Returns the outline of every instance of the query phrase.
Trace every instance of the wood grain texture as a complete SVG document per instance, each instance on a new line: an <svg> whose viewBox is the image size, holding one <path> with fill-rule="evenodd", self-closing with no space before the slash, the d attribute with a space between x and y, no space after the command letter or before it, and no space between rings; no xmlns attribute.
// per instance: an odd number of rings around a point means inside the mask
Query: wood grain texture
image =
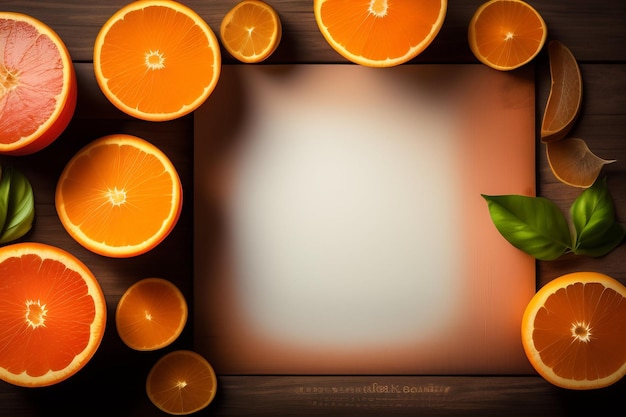
<svg viewBox="0 0 626 417"><path fill-rule="evenodd" d="M148 368L165 352L133 352L120 341L112 321L117 301L126 288L143 277L160 276L173 280L192 301L192 260L193 116L166 123L143 122L124 115L109 104L96 86L91 65L93 43L102 23L128 0L70 0L64 1L2 1L0 9L27 13L47 23L64 39L76 64L79 83L79 102L75 117L62 137L48 148L30 157L0 158L0 163L10 163L23 170L31 181L36 193L36 224L24 240L37 240L62 246L85 262L101 281L107 300L109 323L102 345L91 362L77 375L59 385L41 389L21 389L0 381L0 416L157 416L164 415L149 403L144 388ZM416 376L412 377L322 376L267 376L222 376L216 401L198 415L239 416L366 416L370 415L497 416L571 416L585 411L598 416L594 404L619 407L626 389L626 380L600 391L576 392L559 389L534 376ZM69 158L88 141L110 133L131 133L149 139L165 151L178 169L183 183L184 207L180 221L170 236L153 251L132 259L110 259L93 254L76 244L63 229L54 210L54 190L58 176ZM545 0L529 2L543 15L549 29L549 39L557 39L568 45L581 64L584 88L582 113L571 134L587 140L591 149L601 157L619 160L604 170L615 202L619 221L626 224L626 30L626 2L619 0ZM279 12L284 28L283 42L267 63L345 63L326 43L315 24L311 0L266 0ZM438 38L412 63L477 63L466 42L467 23L482 0L450 0L446 20ZM538 286L565 272L584 270L602 271L626 283L626 244L600 260L567 255L558 261L538 263ZM538 144L538 187L540 194L554 200L564 212L581 190L557 182L547 165L542 146ZM194 0L182 2L195 9L215 31L226 13L238 0ZM549 89L549 72L545 50L536 59L538 127ZM190 322L181 338L166 351L194 346ZM224 62L234 62L224 52Z"/></svg>

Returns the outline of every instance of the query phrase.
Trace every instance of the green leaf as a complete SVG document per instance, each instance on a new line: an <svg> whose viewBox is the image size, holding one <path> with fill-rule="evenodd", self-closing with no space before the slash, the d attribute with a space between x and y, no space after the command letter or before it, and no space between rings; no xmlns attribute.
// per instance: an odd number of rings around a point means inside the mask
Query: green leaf
<svg viewBox="0 0 626 417"><path fill-rule="evenodd" d="M597 257L602 256L609 252L621 242L624 236L624 229L616 222L614 204L608 189L606 178L595 182L592 186L581 193L571 206L570 213L576 234L574 248L574 253Z"/></svg>
<svg viewBox="0 0 626 417"><path fill-rule="evenodd" d="M510 195L492 196L482 195L487 202L492 221L502 236L514 246L540 260L554 260L571 248L571 237L569 227L566 218L556 205L548 199L540 197L531 197L519 195Z"/></svg>
<svg viewBox="0 0 626 417"><path fill-rule="evenodd" d="M2 230L7 217L8 211L9 194L10 188L11 168L6 168L0 171L0 230Z"/></svg>
<svg viewBox="0 0 626 417"><path fill-rule="evenodd" d="M31 229L34 218L34 200L32 187L28 180L23 174L16 170L11 170L10 185L6 220L0 236L0 244L15 240L21 237Z"/></svg>

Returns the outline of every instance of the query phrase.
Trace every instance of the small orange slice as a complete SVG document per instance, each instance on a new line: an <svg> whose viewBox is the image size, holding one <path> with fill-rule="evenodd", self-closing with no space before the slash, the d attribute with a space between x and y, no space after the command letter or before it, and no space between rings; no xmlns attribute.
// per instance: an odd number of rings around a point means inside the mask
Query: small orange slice
<svg viewBox="0 0 626 417"><path fill-rule="evenodd" d="M131 2L116 12L103 26L97 36L94 47L94 68L96 79L105 96L119 109L134 117L151 121L162 121L176 119L193 111L207 99L218 82L221 66L220 48L217 38L207 23L190 8L172 0L146 0Z"/></svg>
<svg viewBox="0 0 626 417"><path fill-rule="evenodd" d="M541 288L531 300L524 313L521 330L523 347L530 362L540 375L553 384L564 388L580 390L606 387L621 379L626 373L626 291L626 287L618 281L601 273L591 272L576 272L556 278Z"/></svg>
<svg viewBox="0 0 626 417"><path fill-rule="evenodd" d="M549 59L550 63L551 85L550 92L543 115L541 127L541 140L545 143L552 142L562 139L568 134L578 118L582 103L582 76L577 61L572 53L565 45L558 41L551 41L548 46Z"/></svg>
<svg viewBox="0 0 626 417"><path fill-rule="evenodd" d="M546 152L549 165L555 177L565 184L576 187L587 188L591 186L597 179L604 165L615 162L615 160L605 160L592 153L585 141L578 138L567 138L552 142L546 143Z"/></svg>
<svg viewBox="0 0 626 417"><path fill-rule="evenodd" d="M8 12L0 12L0 154L21 155L31 154L44 148L58 138L68 125L74 113L77 97L76 77L69 53L61 38L49 26L34 18L23 14Z"/></svg>
<svg viewBox="0 0 626 417"><path fill-rule="evenodd" d="M389 67L404 63L416 57L430 45L441 29L447 12L447 0L399 0L395 1L381 0L362 1L346 0L314 0L314 11L316 22L323 36L333 49L348 60L361 65L376 67Z"/></svg>
<svg viewBox="0 0 626 417"><path fill-rule="evenodd" d="M468 39L470 48L479 61L492 68L505 71L515 69L528 63L540 52L544 45L547 37L547 27L542 17L532 6L521 0L490 0L483 4L476 10L469 23Z"/></svg>
<svg viewBox="0 0 626 417"><path fill-rule="evenodd" d="M119 336L126 345L133 349L141 351L155 350L168 346L180 335L185 326L188 314L188 309L186 301L180 290L170 281L159 278L146 278L137 282L127 289L118 303L116 311L116 326Z"/></svg>
<svg viewBox="0 0 626 417"><path fill-rule="evenodd" d="M61 175L56 188L55 202L58 215L67 232L79 243L93 252L110 257L129 257L142 254L157 246L171 231L177 222L182 208L182 188L178 174L174 166L164 153L154 145L143 139L125 134L104 136L92 142L79 151L67 164Z"/></svg>
<svg viewBox="0 0 626 417"><path fill-rule="evenodd" d="M82 369L93 356L101 343L106 325L106 303L101 287L90 270L74 256L59 248L39 243L26 242L0 247L0 379L19 386L36 387L52 385L67 379Z"/></svg>
<svg viewBox="0 0 626 417"><path fill-rule="evenodd" d="M146 385L147 395L154 405L164 412L175 415L187 415L203 409L208 406L215 397L217 385L216 375L212 367L204 357L192 351L186 350L178 350L167 354L157 361L148 374Z"/></svg>
<svg viewBox="0 0 626 417"><path fill-rule="evenodd" d="M282 36L282 28L279 16L271 6L261 0L243 0L237 4L226 14L221 23L220 30L220 35L223 47L235 58L243 63L257 63L266 59L275 51L279 44Z"/></svg>

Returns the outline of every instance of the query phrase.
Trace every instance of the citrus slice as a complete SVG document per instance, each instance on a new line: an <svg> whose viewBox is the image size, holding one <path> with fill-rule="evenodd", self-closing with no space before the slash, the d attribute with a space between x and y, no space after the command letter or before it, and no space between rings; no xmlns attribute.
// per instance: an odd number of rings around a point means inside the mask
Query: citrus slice
<svg viewBox="0 0 626 417"><path fill-rule="evenodd" d="M31 154L44 148L58 138L68 125L74 113L77 97L76 77L69 53L60 37L50 27L38 20L27 15L9 12L0 12L0 154L22 155Z"/></svg>
<svg viewBox="0 0 626 417"><path fill-rule="evenodd" d="M116 311L116 325L119 336L126 345L133 349L143 351L155 350L168 346L180 335L186 323L188 312L186 300L180 290L170 281L160 278L146 278L137 282L127 289L118 303Z"/></svg>
<svg viewBox="0 0 626 417"><path fill-rule="evenodd" d="M218 40L208 24L190 8L172 0L146 0L132 2L118 10L103 26L96 37L93 60L96 79L105 96L119 109L136 118L152 121L162 121L176 119L193 111L203 103L215 88L219 78L221 66L221 58Z"/></svg>
<svg viewBox="0 0 626 417"><path fill-rule="evenodd" d="M595 182L599 175L603 166L615 162L615 160L605 160L599 157L592 152L584 140L577 138L567 138L545 144L548 162L551 169L556 178L568 185L583 188L588 188Z"/></svg>
<svg viewBox="0 0 626 417"><path fill-rule="evenodd" d="M469 23L468 38L470 49L479 61L492 68L505 71L520 67L528 63L540 52L544 45L547 37L547 27L541 15L529 4L520 0L491 0L482 4L474 13Z"/></svg>
<svg viewBox="0 0 626 417"><path fill-rule="evenodd" d="M174 166L164 153L154 145L143 139L125 134L117 134L103 137L92 142L79 151L66 165L57 184L55 202L58 215L67 232L79 243L93 252L110 257L130 257L144 253L154 248L171 232L179 217L182 206L182 188L178 174Z"/></svg>
<svg viewBox="0 0 626 417"><path fill-rule="evenodd" d="M235 58L243 63L257 63L266 59L275 51L279 44L282 36L282 30L280 18L274 9L265 2L258 0L243 0L237 4L226 14L221 23L220 30L220 35L223 47Z"/></svg>
<svg viewBox="0 0 626 417"><path fill-rule="evenodd" d="M551 80L551 88L542 119L541 132L541 140L545 143L562 139L569 133L580 113L582 101L582 76L577 62L571 51L559 41L551 41L548 46Z"/></svg>
<svg viewBox="0 0 626 417"><path fill-rule="evenodd" d="M100 344L106 325L106 302L100 286L91 271L74 256L59 248L39 243L26 242L0 247L0 379L19 386L36 387L52 385L67 379L79 371L92 358Z"/></svg>
<svg viewBox="0 0 626 417"><path fill-rule="evenodd" d="M146 383L146 391L149 398L156 407L167 413L177 415L184 415L196 412L208 406L215 397L217 385L216 375L212 367L204 357L192 351L186 350L178 350L167 354L158 360L149 372Z"/></svg>
<svg viewBox="0 0 626 417"><path fill-rule="evenodd" d="M626 373L626 287L616 280L604 274L593 272L575 272L556 278L541 288L532 298L523 315L522 326L522 341L525 352L530 362L540 375L553 384L564 388L581 390L606 387L621 379Z"/></svg>
<svg viewBox="0 0 626 417"><path fill-rule="evenodd" d="M438 34L443 24L447 9L447 0L399 0L395 1L381 0L362 1L346 0L314 0L314 11L316 22L323 36L333 49L348 60L361 65L376 67L389 67L404 63L414 58L427 48Z"/></svg>

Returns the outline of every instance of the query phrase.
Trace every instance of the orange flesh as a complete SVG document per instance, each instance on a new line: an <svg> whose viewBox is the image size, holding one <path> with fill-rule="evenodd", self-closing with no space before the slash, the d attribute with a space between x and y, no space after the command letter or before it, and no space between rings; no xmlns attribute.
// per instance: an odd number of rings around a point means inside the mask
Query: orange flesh
<svg viewBox="0 0 626 417"><path fill-rule="evenodd" d="M171 177L163 168L163 164L154 156L128 145L106 145L92 148L90 152L81 154L74 162L62 186L62 197L67 215L73 224L79 225L83 232L93 240L106 243L112 246L138 245L159 232L170 215L172 200L174 200Z"/></svg>
<svg viewBox="0 0 626 417"><path fill-rule="evenodd" d="M246 57L250 57L258 55L268 48L270 44L276 37L277 28L276 21L270 10L263 6L253 3L247 3L237 8L235 13L229 13L230 20L227 23L228 31L222 33L237 35L224 40L228 45L231 50L237 51L242 55Z"/></svg>
<svg viewBox="0 0 626 417"><path fill-rule="evenodd" d="M381 1L368 1L343 0L322 3L323 22L333 34L334 38L353 54L360 55L375 60L383 60L390 57L400 57L406 55L410 49L424 41L432 30L433 22L437 21L442 7L440 0L420 1L419 8L407 1L406 7L393 7L397 4Z"/></svg>
<svg viewBox="0 0 626 417"><path fill-rule="evenodd" d="M626 319L626 301L622 295L613 290L597 283L578 283L559 290L545 301L545 307L538 311L534 324L533 341L544 363L554 371L557 375L576 380L592 380L601 378L615 372L626 363Z"/></svg>
<svg viewBox="0 0 626 417"><path fill-rule="evenodd" d="M514 66L519 63L525 62L533 56L541 44L545 29L534 11L524 4L517 2L509 1L496 3L485 8L476 22L475 32L476 36L476 43L482 56L499 66L505 67Z"/></svg>
<svg viewBox="0 0 626 417"><path fill-rule="evenodd" d="M58 105L58 96L63 92L64 78L64 65L58 48L50 38L40 33L36 28L25 22L6 19L0 19L0 144L10 144L31 135L52 116Z"/></svg>
<svg viewBox="0 0 626 417"><path fill-rule="evenodd" d="M163 347L173 341L180 333L185 324L187 316L187 307L184 299L177 289L170 284L156 279L147 279L130 288L121 300L117 310L116 319L118 330L122 339L134 349L145 350Z"/></svg>
<svg viewBox="0 0 626 417"><path fill-rule="evenodd" d="M88 288L80 274L65 267L61 262L49 259L44 259L34 254L28 254L21 257L10 257L0 264L0 275L2 279L2 288L0 292L0 366L15 375L27 370L28 375L35 377L43 375L51 370L56 371L66 368L78 354L86 349L90 338L91 326L95 318L95 306L93 297L88 294Z"/></svg>
<svg viewBox="0 0 626 417"><path fill-rule="evenodd" d="M150 6L127 13L123 19L116 22L110 29L103 42L100 56L102 73L111 92L127 106L148 113L174 113L195 102L200 97L211 82L215 68L211 71L204 63L211 65L215 60L214 51L210 48L205 34L191 18L175 10L159 6Z"/></svg>

